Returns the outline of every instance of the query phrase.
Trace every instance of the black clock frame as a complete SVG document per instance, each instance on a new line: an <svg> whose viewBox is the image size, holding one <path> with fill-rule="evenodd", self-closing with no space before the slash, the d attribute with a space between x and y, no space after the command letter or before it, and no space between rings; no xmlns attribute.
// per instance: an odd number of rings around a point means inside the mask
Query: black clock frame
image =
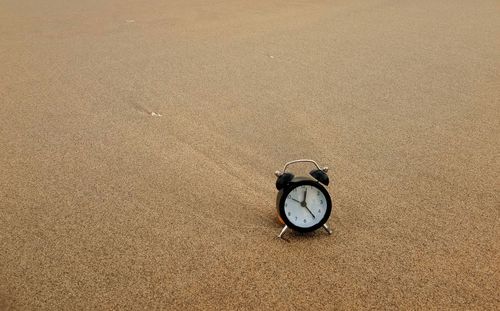
<svg viewBox="0 0 500 311"><path fill-rule="evenodd" d="M295 177L290 181L281 189L279 191L277 197L277 205L278 213L282 221L290 228L296 231L301 232L310 232L318 229L324 225L330 217L333 207L332 200L326 188L321 185L318 181L305 177ZM284 207L285 202L288 195L294 189L298 187L303 185L307 185L314 186L322 192L326 199L327 204L326 211L324 218L318 223L311 227L303 228L305 227L299 227L293 224L287 217Z"/></svg>

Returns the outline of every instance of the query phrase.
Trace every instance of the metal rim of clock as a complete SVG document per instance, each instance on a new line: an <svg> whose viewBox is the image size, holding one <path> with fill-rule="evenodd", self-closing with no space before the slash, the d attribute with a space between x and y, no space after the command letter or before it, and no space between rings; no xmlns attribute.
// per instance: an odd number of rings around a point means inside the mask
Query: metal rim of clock
<svg viewBox="0 0 500 311"><path fill-rule="evenodd" d="M333 207L333 203L331 198L327 190L320 183L313 180L301 180L294 184L294 187L287 188L281 195L279 203L279 211L281 219L285 222L286 227L299 232L310 232L319 229L320 227L324 227L330 235L331 233L329 228L325 225L331 214ZM305 227L299 227L295 225L289 221L284 209L284 204L289 193L294 189L303 185L310 185L318 188L324 195L327 202L327 209L325 215L322 220L318 223L311 227L303 228Z"/></svg>

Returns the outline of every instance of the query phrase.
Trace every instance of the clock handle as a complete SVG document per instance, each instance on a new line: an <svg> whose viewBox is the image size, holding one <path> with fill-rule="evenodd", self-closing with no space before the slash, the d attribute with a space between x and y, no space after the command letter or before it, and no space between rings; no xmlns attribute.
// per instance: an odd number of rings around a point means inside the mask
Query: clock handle
<svg viewBox="0 0 500 311"><path fill-rule="evenodd" d="M294 160L286 163L282 172L283 173L285 173L288 166L292 164L298 163L305 162L313 163L317 168L317 169L322 171L326 173L328 171L328 167L321 168L314 160L306 159L301 159L297 160Z"/></svg>

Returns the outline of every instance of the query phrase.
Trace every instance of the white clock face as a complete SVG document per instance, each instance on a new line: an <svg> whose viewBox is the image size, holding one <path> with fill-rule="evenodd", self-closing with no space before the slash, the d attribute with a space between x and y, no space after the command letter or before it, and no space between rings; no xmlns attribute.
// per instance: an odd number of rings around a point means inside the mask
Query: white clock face
<svg viewBox="0 0 500 311"><path fill-rule="evenodd" d="M302 185L293 189L287 196L284 205L285 215L291 223L298 227L307 228L311 227L319 223L325 216L328 204L324 194L317 188L311 185Z"/></svg>

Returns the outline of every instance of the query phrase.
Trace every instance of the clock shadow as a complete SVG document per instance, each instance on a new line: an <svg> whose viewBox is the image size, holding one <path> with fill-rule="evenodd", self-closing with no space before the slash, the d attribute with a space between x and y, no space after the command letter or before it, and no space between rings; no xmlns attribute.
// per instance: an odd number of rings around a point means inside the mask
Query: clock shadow
<svg viewBox="0 0 500 311"><path fill-rule="evenodd" d="M329 237L330 235L325 232L322 232L321 228L317 230L312 232L298 232L294 231L290 232L290 235L292 235L298 238L306 240L311 239L315 239L325 237Z"/></svg>

